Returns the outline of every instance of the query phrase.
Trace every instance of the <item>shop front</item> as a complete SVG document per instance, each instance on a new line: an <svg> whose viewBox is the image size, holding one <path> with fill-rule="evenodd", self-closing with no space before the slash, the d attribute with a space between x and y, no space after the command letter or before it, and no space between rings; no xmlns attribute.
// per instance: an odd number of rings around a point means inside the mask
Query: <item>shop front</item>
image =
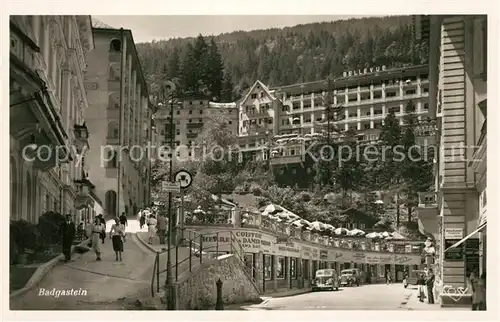
<svg viewBox="0 0 500 322"><path fill-rule="evenodd" d="M197 231L203 235L203 252L222 254L231 252L232 243L239 243L245 252L245 264L249 273L254 277L263 293L270 293L300 288L308 288L318 269L335 268L339 274L345 268L358 268L362 273L363 282L377 283L385 281L385 273L388 269L394 273L396 264L406 266L420 264L420 256L416 254L403 254L369 251L355 251L348 249L344 249L297 240L284 242L279 242L277 236L251 228L229 229L223 232L205 228ZM366 277L370 271L370 278Z"/></svg>

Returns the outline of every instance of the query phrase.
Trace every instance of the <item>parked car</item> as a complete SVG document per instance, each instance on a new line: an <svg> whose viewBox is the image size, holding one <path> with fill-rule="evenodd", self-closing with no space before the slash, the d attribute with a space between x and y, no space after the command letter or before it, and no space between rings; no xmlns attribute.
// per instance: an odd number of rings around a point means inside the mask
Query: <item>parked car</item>
<svg viewBox="0 0 500 322"><path fill-rule="evenodd" d="M360 284L360 273L358 269L356 268L352 268L354 269L345 269L341 271L340 281L340 285L343 286L352 286L354 285L359 286Z"/></svg>
<svg viewBox="0 0 500 322"><path fill-rule="evenodd" d="M323 290L329 290L333 291L333 290L337 291L339 287L339 280L338 275L335 269L321 269L316 271L315 278L312 282L312 291Z"/></svg>

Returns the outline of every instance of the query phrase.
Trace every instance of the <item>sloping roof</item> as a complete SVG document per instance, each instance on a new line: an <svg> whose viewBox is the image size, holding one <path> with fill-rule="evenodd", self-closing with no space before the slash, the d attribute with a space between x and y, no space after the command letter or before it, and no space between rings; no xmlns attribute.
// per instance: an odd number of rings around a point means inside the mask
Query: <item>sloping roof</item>
<svg viewBox="0 0 500 322"><path fill-rule="evenodd" d="M242 100L240 100L240 103L245 102L248 98L248 97L252 92L257 85L260 85L263 90L271 97L271 99L275 100L276 98L270 91L267 86L263 84L260 80L257 80L248 91Z"/></svg>
<svg viewBox="0 0 500 322"><path fill-rule="evenodd" d="M92 19L92 27L95 28L113 29L117 29L113 27L109 25L108 25L101 21L97 19L93 18Z"/></svg>

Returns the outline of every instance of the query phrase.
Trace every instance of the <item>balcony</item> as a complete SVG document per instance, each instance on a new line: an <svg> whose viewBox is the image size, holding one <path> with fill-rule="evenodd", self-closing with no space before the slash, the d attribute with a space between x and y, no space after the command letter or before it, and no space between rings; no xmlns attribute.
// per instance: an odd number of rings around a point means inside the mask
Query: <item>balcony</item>
<svg viewBox="0 0 500 322"><path fill-rule="evenodd" d="M279 165L294 164L301 163L303 160L303 156L299 154L299 155L278 156L273 156L270 161L271 165Z"/></svg>
<svg viewBox="0 0 500 322"><path fill-rule="evenodd" d="M186 125L187 129L198 129L203 127L203 123L187 123Z"/></svg>
<svg viewBox="0 0 500 322"><path fill-rule="evenodd" d="M437 207L437 203L436 192L419 192L418 195L419 202L418 207L421 208L435 208Z"/></svg>
<svg viewBox="0 0 500 322"><path fill-rule="evenodd" d="M198 135L198 133L187 133L186 136L188 139L195 139Z"/></svg>

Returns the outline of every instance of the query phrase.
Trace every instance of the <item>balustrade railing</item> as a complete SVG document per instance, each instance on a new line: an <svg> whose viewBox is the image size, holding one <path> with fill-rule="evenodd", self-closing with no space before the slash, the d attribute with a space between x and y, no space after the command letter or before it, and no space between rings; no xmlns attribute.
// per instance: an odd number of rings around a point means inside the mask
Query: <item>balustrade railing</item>
<svg viewBox="0 0 500 322"><path fill-rule="evenodd" d="M171 273L174 274L172 280L179 281L179 273L188 272L192 272L194 267L202 264L204 260L214 259L223 254L234 254L245 270L249 277L257 287L255 267L247 265L244 248L233 233L228 230L205 234L199 233L193 230L185 228L181 230L183 238L180 242L170 248L171 256ZM156 253L150 287L152 297L155 297L155 291L160 293L160 277L166 274L168 269L167 264L168 249ZM230 244L229 251L222 249L221 244L227 244L226 238L229 238ZM204 240L211 241L211 246L207 247L202 244Z"/></svg>

